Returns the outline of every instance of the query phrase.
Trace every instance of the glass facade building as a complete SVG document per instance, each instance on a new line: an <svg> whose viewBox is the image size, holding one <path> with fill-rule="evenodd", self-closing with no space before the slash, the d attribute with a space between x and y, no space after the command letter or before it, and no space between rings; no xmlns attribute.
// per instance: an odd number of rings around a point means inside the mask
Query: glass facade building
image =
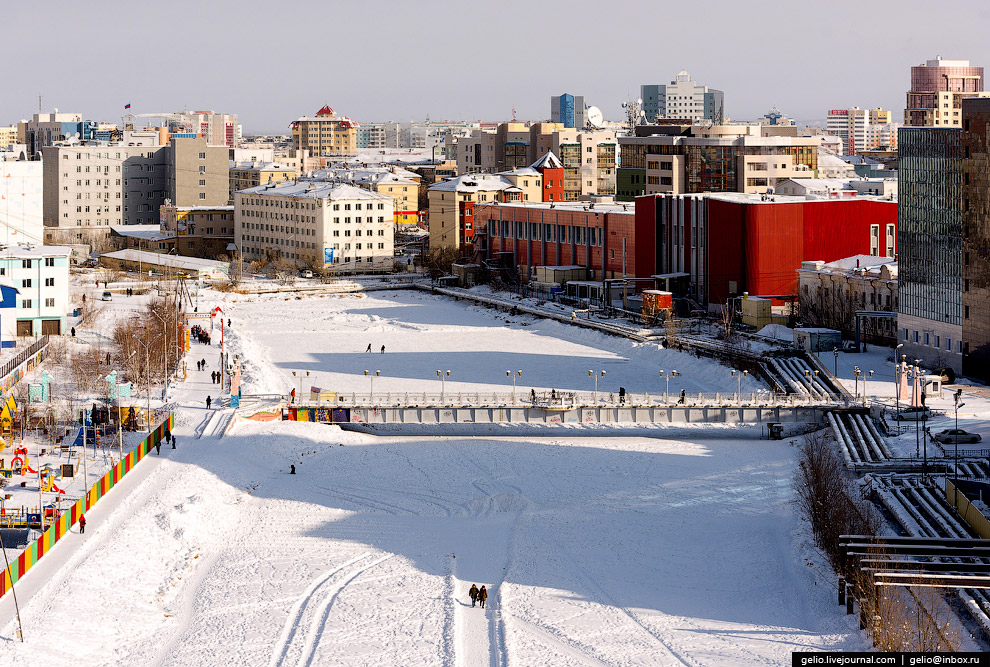
<svg viewBox="0 0 990 667"><path fill-rule="evenodd" d="M963 281L962 303L963 307L963 371L967 376L990 380L990 144L986 135L990 128L990 98L969 98L962 101L963 117L962 143L964 152L963 167L963 259L962 263Z"/></svg>
<svg viewBox="0 0 990 667"><path fill-rule="evenodd" d="M939 111L940 97L937 93L974 93L983 91L983 67L970 66L969 61L952 61L937 59L928 61L925 65L911 67L911 87L907 94L905 114L905 124L912 126L925 126L940 123L934 122L933 112ZM942 105L946 103L943 96Z"/></svg>
<svg viewBox="0 0 990 667"><path fill-rule="evenodd" d="M898 270L899 314L960 326L962 319L961 293L962 289L963 175L963 150L960 130L952 128L900 128L898 136Z"/></svg>

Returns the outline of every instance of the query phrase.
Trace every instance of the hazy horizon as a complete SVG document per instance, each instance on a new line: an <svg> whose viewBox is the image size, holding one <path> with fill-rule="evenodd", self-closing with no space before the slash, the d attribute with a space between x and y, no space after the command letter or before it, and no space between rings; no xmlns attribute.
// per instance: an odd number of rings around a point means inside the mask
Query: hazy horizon
<svg viewBox="0 0 990 667"><path fill-rule="evenodd" d="M802 122L825 119L827 108L884 107L900 122L912 67L938 55L990 68L990 48L983 36L990 24L990 8L951 0L934 9L918 1L841 6L816 0L780 11L755 10L720 0L689 7L630 0L606 15L600 2L577 0L534 4L515 0L476 6L442 0L419 3L380 0L374 5L320 2L272 3L178 0L165 6L105 1L96 14L83 13L69 21L46 21L42 32L14 29L3 43L7 61L33 64L10 69L7 91L0 101L0 124L10 124L38 112L38 95L42 95L42 111L80 112L87 119L119 123L127 103L135 114L204 108L238 115L244 134L286 134L289 122L327 105L359 122L443 120L508 121L514 108L520 121L549 118L549 96L566 92L583 96L613 121L623 118L622 101L638 97L640 84L668 83L680 69L687 69L698 83L725 91L725 115L735 120L755 120L773 107ZM37 11L17 5L7 8L8 26L35 26Z"/></svg>

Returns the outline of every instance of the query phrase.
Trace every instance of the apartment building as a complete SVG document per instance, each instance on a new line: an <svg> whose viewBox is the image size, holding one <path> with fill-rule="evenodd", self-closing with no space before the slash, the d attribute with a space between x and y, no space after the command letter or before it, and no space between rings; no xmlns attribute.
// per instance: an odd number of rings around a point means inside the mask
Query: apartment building
<svg viewBox="0 0 990 667"><path fill-rule="evenodd" d="M11 146L20 143L18 140L18 129L16 125L10 126L0 126L0 151L4 151Z"/></svg>
<svg viewBox="0 0 990 667"><path fill-rule="evenodd" d="M842 141L843 154L855 155L865 150L875 150L882 145L889 147L891 143L891 132L896 136L896 129L891 122L892 112L880 108L872 109L862 109L858 107L847 109L833 109L828 111L826 123L827 133L839 137ZM896 137L893 143L896 147Z"/></svg>
<svg viewBox="0 0 990 667"><path fill-rule="evenodd" d="M356 154L357 146L357 132L358 124L345 116L339 116L326 104L313 117L301 117L291 124L293 148L297 150L305 150L316 156L351 156Z"/></svg>
<svg viewBox="0 0 990 667"><path fill-rule="evenodd" d="M334 167L314 171L299 179L303 181L319 181L333 183L346 183L394 198L394 222L398 224L415 224L420 221L419 201L419 184L421 177L415 173L396 166L386 166L378 167L365 166L361 167Z"/></svg>
<svg viewBox="0 0 990 667"><path fill-rule="evenodd" d="M686 70L681 70L669 84L641 85L642 110L649 124L663 118L689 119L693 121L708 120L720 120L724 118L724 95L722 91L703 86L694 81Z"/></svg>
<svg viewBox="0 0 990 667"><path fill-rule="evenodd" d="M637 136L618 138L622 161L617 180L622 185L618 200L631 201L641 194L723 192L765 193L783 180L813 176L817 169L820 137L764 136L760 125L740 125L705 126L667 125L637 127Z"/></svg>
<svg viewBox="0 0 990 667"><path fill-rule="evenodd" d="M160 214L161 220L160 231L164 236L167 249L172 250L183 256L215 259L223 255L231 256L232 250L228 247L234 243L234 209L233 205L215 206L178 206L167 201L161 208Z"/></svg>
<svg viewBox="0 0 990 667"><path fill-rule="evenodd" d="M18 291L13 317L16 321L16 335L20 337L63 334L66 330L66 317L69 306L69 259L73 250L67 247L26 245L8 247L0 250L0 281L9 281ZM10 341L4 340L3 347L10 347Z"/></svg>
<svg viewBox="0 0 990 667"><path fill-rule="evenodd" d="M178 206L227 205L229 196L227 148L208 146L204 138L174 138L168 146L157 145L157 134L143 138L147 145L102 144L61 145L44 148L43 182L44 186L43 207L45 244L100 244L109 238L109 226L125 224L155 224L159 222L159 212L166 199ZM128 143L140 143L136 136Z"/></svg>
<svg viewBox="0 0 990 667"><path fill-rule="evenodd" d="M346 184L314 181L287 181L248 189L235 194L235 243L243 259L249 261L271 258L284 259L300 267L323 267L346 272L356 272L390 269L393 264L394 246L393 197Z"/></svg>
<svg viewBox="0 0 990 667"><path fill-rule="evenodd" d="M982 97L990 94L984 92L984 68L971 65L968 60L946 60L939 56L911 68L911 86L906 95L906 107L904 111L904 125L916 127L932 126L939 127L960 127L962 115L962 99L966 97Z"/></svg>
<svg viewBox="0 0 990 667"><path fill-rule="evenodd" d="M239 163L235 162L231 163L229 171L229 201L233 202L235 192L257 186L284 181L296 178L298 174L297 169L282 162L264 161L248 161Z"/></svg>
<svg viewBox="0 0 990 667"><path fill-rule="evenodd" d="M172 113L167 116L167 127L172 134L195 134L203 138L212 146L221 146L234 147L241 141L242 129L236 114L219 113L211 110L201 111L190 111L186 110Z"/></svg>

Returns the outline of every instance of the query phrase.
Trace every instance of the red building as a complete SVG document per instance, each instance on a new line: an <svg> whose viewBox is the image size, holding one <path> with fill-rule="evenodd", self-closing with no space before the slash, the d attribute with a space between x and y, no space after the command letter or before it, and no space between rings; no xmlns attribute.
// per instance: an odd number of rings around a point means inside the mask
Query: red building
<svg viewBox="0 0 990 667"><path fill-rule="evenodd" d="M584 266L588 271L587 280L618 277L634 277L640 274L636 264L634 206L630 204L596 204L580 202L567 204L526 202L475 206L475 227L486 230L488 242L488 256L493 257L499 253L513 253L513 266L522 267L549 266ZM651 275L652 265L644 275Z"/></svg>
<svg viewBox="0 0 990 667"><path fill-rule="evenodd" d="M723 303L729 298L747 292L754 296L797 294L797 270L803 261L822 260L828 262L854 255L892 256L896 254L897 202L875 198L809 199L776 195L770 197L732 193L715 195L651 195L636 198L636 268L644 274L672 274L681 277L679 295L691 297L704 305Z"/></svg>
<svg viewBox="0 0 990 667"><path fill-rule="evenodd" d="M543 194L542 201L547 202L560 202L564 201L564 169L562 163L552 152L548 151L546 154L531 166L542 174L543 180Z"/></svg>

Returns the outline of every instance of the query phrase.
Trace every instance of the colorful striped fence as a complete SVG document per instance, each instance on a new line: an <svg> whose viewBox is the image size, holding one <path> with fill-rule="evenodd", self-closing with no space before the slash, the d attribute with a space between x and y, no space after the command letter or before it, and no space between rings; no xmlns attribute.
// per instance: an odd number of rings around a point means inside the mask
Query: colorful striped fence
<svg viewBox="0 0 990 667"><path fill-rule="evenodd" d="M85 495L60 515L56 522L46 529L42 536L23 551L15 561L3 571L0 577L0 598L22 577L76 524L80 516L92 507L141 460L153 449L156 443L162 441L166 430L171 430L175 416L170 414L153 432L102 477L89 488Z"/></svg>

